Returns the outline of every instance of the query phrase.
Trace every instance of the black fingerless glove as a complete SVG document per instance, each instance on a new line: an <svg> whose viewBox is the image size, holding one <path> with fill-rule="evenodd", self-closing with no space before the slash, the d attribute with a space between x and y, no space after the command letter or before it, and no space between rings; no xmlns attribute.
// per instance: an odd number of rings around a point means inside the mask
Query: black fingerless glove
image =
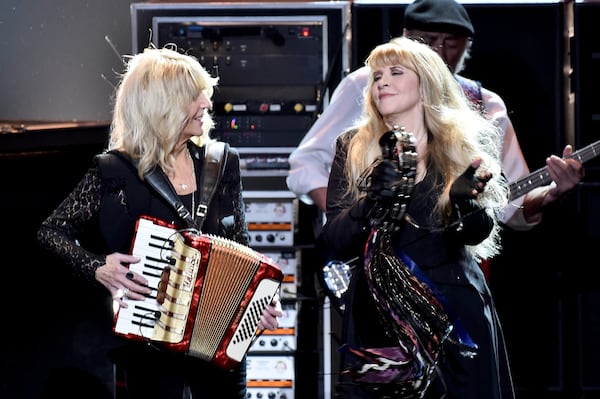
<svg viewBox="0 0 600 399"><path fill-rule="evenodd" d="M456 179L452 185L449 193L451 204L457 204L463 201L471 200L475 198L475 195L473 195L473 190L477 188L477 183L481 180L474 178L476 168L470 165L463 174Z"/></svg>
<svg viewBox="0 0 600 399"><path fill-rule="evenodd" d="M481 176L474 174L477 168L470 165L462 175L458 177L452 185L450 191L450 199L453 209L453 218L455 222L456 231L460 233L463 241L467 244L475 244L487 237L493 225L491 220L484 210L476 200L477 195L482 192L491 175Z"/></svg>

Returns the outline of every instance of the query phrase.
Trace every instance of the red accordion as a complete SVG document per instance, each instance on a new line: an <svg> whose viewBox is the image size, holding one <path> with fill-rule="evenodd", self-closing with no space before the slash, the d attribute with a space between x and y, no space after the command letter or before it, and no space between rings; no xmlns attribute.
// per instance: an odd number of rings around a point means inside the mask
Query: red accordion
<svg viewBox="0 0 600 399"><path fill-rule="evenodd" d="M138 220L131 254L141 258L141 262L130 265L130 269L146 277L153 292L144 300L133 300L124 298L129 308L120 308L115 315L113 330L115 334L136 340L144 340L162 344L166 349L191 355L211 362L224 369L231 369L241 361L255 338L258 324L263 311L275 296L283 279L283 272L270 258L248 247L228 239L187 230L175 230L173 226L154 218L143 217Z"/></svg>

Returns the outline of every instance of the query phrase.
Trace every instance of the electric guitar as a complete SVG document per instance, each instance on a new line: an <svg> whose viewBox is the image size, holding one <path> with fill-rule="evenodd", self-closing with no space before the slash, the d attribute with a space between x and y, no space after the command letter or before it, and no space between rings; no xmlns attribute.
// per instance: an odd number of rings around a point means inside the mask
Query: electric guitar
<svg viewBox="0 0 600 399"><path fill-rule="evenodd" d="M522 196L534 189L540 186L545 185L550 183L552 179L549 175L547 166L536 170L528 175L509 184L509 199L513 200ZM577 159L582 164L600 155L600 140L599 140L573 153L569 158Z"/></svg>

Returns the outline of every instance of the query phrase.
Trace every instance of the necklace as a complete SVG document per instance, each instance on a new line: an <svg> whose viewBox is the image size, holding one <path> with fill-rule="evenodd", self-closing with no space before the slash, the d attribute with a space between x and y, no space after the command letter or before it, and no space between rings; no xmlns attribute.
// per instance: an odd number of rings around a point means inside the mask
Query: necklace
<svg viewBox="0 0 600 399"><path fill-rule="evenodd" d="M195 170L194 163L190 154L189 151L186 151L187 157L190 160L192 168L192 172L191 176L192 178L192 182L195 182L196 178L195 174ZM185 191L191 186L188 186L188 184L184 182L183 182L179 184L180 189L184 191Z"/></svg>

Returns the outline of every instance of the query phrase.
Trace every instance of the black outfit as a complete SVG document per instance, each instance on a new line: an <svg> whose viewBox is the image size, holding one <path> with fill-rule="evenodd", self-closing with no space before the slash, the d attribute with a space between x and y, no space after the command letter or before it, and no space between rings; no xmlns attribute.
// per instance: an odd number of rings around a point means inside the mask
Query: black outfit
<svg viewBox="0 0 600 399"><path fill-rule="evenodd" d="M474 208L463 213L462 229L456 229L457 222L444 229L438 221L432 220L432 210L439 193L439 185L433 169L429 167L425 179L415 185L407 212L415 224L405 222L393 238L396 244L418 265L425 275L445 297L454 310L468 333L479 347L478 354L472 359L459 355L457 346L446 340L440 358L439 377L435 379L426 394L425 398L441 398L444 392L446 399L513 399L514 395L501 329L484 275L475 260L466 253L465 244L481 242L490 233L490 221L486 213ZM364 248L371 229L368 215L375 202L367 198L351 202L343 197L347 184L344 169L346 154L345 141L338 139L336 152L330 176L327 197L328 208L327 220L320 237L320 244L327 249L329 258L344 261L359 257L349 290L346 295L343 340L354 347L381 347L398 345L386 333L386 327L381 324L374 302L367 286L363 265ZM347 380L343 380L340 389L344 398L377 397L363 392Z"/></svg>
<svg viewBox="0 0 600 399"><path fill-rule="evenodd" d="M100 162L98 157L77 186L43 223L38 233L39 242L50 251L58 256L77 274L96 286L101 286L94 278L95 269L105 264L106 256L114 252L129 253L137 219L143 215L151 216L183 228L188 227L172 207L137 175L137 170L124 155L111 155L111 162ZM213 392L219 392L219 398L243 399L246 395L246 378L245 361L241 362L236 370L226 371L200 359L181 354L170 353L156 346L115 337L115 346L110 356L125 371L127 396L133 398L183 398L184 385L188 385L195 399L213 397ZM245 221L238 153L233 149L229 149L224 172L208 210L202 232L228 238L247 246L249 238ZM188 149L192 157L197 178L197 187L201 187L201 175L205 149L189 142ZM191 195L199 196L196 192L181 198L184 204L191 207ZM196 196L195 203L200 202Z"/></svg>

